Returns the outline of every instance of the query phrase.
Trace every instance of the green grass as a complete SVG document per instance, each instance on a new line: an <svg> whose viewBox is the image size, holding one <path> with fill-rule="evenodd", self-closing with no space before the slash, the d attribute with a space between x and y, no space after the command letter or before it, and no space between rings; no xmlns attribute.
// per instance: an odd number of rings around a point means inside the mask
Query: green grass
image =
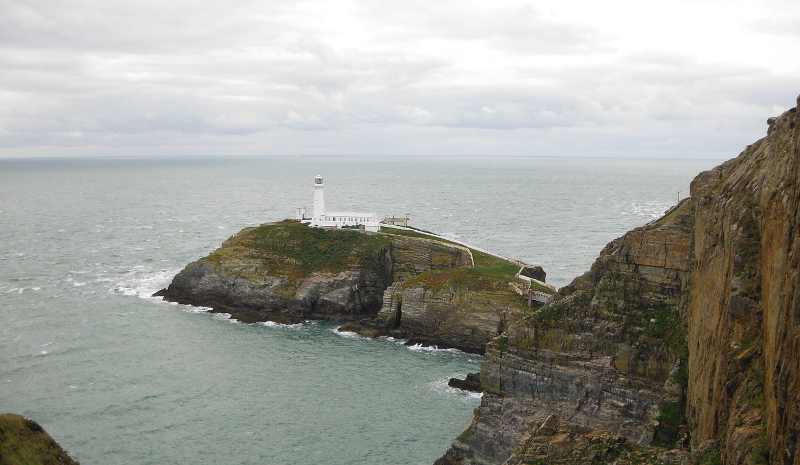
<svg viewBox="0 0 800 465"><path fill-rule="evenodd" d="M676 209L671 212L656 223L655 227L661 227L675 220L681 214L685 213L687 207L690 203L690 201L685 201L676 208Z"/></svg>
<svg viewBox="0 0 800 465"><path fill-rule="evenodd" d="M515 292L511 290L508 284L509 280L505 277L501 277L490 274L482 275L479 273L474 273L475 268L457 268L453 269L433 270L424 272L404 282L404 288L419 287L428 290L439 290L451 287L461 288L467 290L487 293L502 294L519 297Z"/></svg>
<svg viewBox="0 0 800 465"><path fill-rule="evenodd" d="M536 310L526 318L527 323L532 326L536 326L555 327L559 321L563 318L570 309L577 308L584 308L588 306L592 298L592 294L584 290L579 290L574 293L564 300L546 305Z"/></svg>
<svg viewBox="0 0 800 465"><path fill-rule="evenodd" d="M433 235L428 235L434 233L425 234L425 231L419 230L412 231L383 226L381 226L381 232L394 235L426 239L435 240L446 243L454 245L461 245L452 241ZM421 231L423 232L416 232Z"/></svg>
<svg viewBox="0 0 800 465"><path fill-rule="evenodd" d="M470 277L479 278L485 278L527 285L526 281L515 277L521 266L513 262L470 248L475 266L465 269L467 273L438 273L428 272L425 276L421 276L416 284L423 283L428 280L433 288L446 277L456 281L464 281ZM382 227L381 231L385 233L402 236L436 240L441 242L464 247L460 244L438 237L429 236L420 232L404 230L388 227ZM532 289L552 295L553 291L549 288L533 282Z"/></svg>
<svg viewBox="0 0 800 465"><path fill-rule="evenodd" d="M664 306L641 310L641 325L644 326L644 335L665 341L668 346L672 348L677 349L683 354L686 343L686 336L683 321L674 306ZM688 358L688 348L685 348L686 355ZM650 323L651 319L657 320L655 323Z"/></svg>
<svg viewBox="0 0 800 465"><path fill-rule="evenodd" d="M73 463L66 453L38 424L21 416L12 414L1 414L0 419L0 463L7 465L51 465Z"/></svg>
<svg viewBox="0 0 800 465"><path fill-rule="evenodd" d="M754 441L750 456L750 461L752 465L765 465L770 463L770 442L766 432L762 430L758 437Z"/></svg>
<svg viewBox="0 0 800 465"><path fill-rule="evenodd" d="M721 453L718 447L713 450L697 455L694 460L692 464L699 465L721 465L722 462L721 457Z"/></svg>
<svg viewBox="0 0 800 465"><path fill-rule="evenodd" d="M751 391L745 393L747 399L750 403L752 407L761 409L765 408L765 404L766 400L763 388L764 379L762 370L755 368L751 368L748 372L746 378L747 382L753 381L756 387Z"/></svg>
<svg viewBox="0 0 800 465"><path fill-rule="evenodd" d="M239 239L240 245L257 251L268 257L280 257L280 262L275 265L293 268L286 263L292 263L304 273L317 270L325 270L334 272L343 271L354 265L368 265L378 262L380 253L390 241L388 237L377 235L368 235L356 230L319 228L311 228L298 222L289 220L278 223L265 225L248 230Z"/></svg>
<svg viewBox="0 0 800 465"><path fill-rule="evenodd" d="M314 271L324 270L338 272L356 266L380 273L392 235L436 240L445 243L463 247L453 242L419 232L386 227L382 227L382 231L388 233L378 235L345 229L311 228L296 221L288 220L248 229L231 239L227 246L210 255L209 259L221 261L242 257L248 257L260 261L261 267L295 280ZM405 286L419 285L427 289L439 289L450 286L457 286L464 289L520 297L508 286L509 281L523 285L527 283L515 276L520 267L515 263L472 249L475 267L470 267L428 271L406 281ZM551 289L533 283L533 289L551 294Z"/></svg>
<svg viewBox="0 0 800 465"><path fill-rule="evenodd" d="M507 348L508 344L508 339L506 335L502 334L495 339L496 342L500 351L505 352Z"/></svg>
<svg viewBox="0 0 800 465"><path fill-rule="evenodd" d="M660 415L657 418L659 424L655 434L657 438L653 441L653 445L673 449L677 443L680 426L686 422L685 412L686 408L685 401L677 404L663 404L659 406Z"/></svg>

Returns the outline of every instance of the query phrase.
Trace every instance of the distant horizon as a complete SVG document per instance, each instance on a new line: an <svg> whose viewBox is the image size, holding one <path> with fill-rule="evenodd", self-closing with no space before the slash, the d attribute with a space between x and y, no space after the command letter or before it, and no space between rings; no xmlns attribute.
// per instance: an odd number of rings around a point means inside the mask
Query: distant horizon
<svg viewBox="0 0 800 465"><path fill-rule="evenodd" d="M326 155L471 155L728 159L767 133L766 120L794 107L800 88L800 29L800 3L793 0L763 2L706 0L588 1L498 0L490 4L472 0L429 2L377 3L354 0L291 0L279 3L158 1L130 2L86 0L78 4L0 3L0 158L193 155L209 152L219 156Z"/></svg>
<svg viewBox="0 0 800 465"><path fill-rule="evenodd" d="M741 152L733 156L720 158L706 157L679 157L621 156L591 156L569 155L477 155L461 154L444 154L440 155L426 154L374 154L370 155L360 154L321 154L317 155L289 154L244 154L226 155L222 154L158 155L91 155L6 157L0 157L0 162L7 160L76 160L85 159L89 160L102 159L139 159L144 160L149 159L153 160L162 159L183 159L188 160L194 158L198 159L207 158L232 159L243 158L306 158L319 157L388 158L395 157L399 158L410 157L428 158L439 157L445 158L454 157L497 158L536 158L559 159L613 159L634 160L701 161L705 160L714 161L723 161L738 157Z"/></svg>

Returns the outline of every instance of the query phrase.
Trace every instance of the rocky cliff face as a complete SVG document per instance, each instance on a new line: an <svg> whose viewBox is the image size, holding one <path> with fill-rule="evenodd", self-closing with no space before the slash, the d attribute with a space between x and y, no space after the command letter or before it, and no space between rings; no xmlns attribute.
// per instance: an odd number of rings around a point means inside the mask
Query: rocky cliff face
<svg viewBox="0 0 800 465"><path fill-rule="evenodd" d="M771 122L768 136L749 147L739 157L697 177L692 185L692 196L696 205L691 290L687 296L685 315L689 323L689 379L687 401L691 442L694 449L717 447L725 463L750 461L763 463L800 464L798 437L800 430L798 398L800 390L800 237L797 230L800 225L800 150L797 111L792 109Z"/></svg>
<svg viewBox="0 0 800 465"><path fill-rule="evenodd" d="M373 315L381 305L383 292L392 279L392 249L390 241L382 237L364 235L354 231L333 231L311 230L294 222L285 222L254 228L248 228L236 234L210 255L190 264L175 277L169 287L156 294L180 303L210 307L215 311L231 313L237 319L247 322L272 320L283 323L296 323L308 319L340 319L345 320ZM431 250L431 257L439 255Z"/></svg>
<svg viewBox="0 0 800 465"><path fill-rule="evenodd" d="M477 276L464 268L429 271L409 280L396 282L385 291L383 305L375 318L346 324L342 329L356 332L367 337L385 335L409 340L409 344L436 345L442 347L454 347L470 353L483 354L489 341L501 333L509 321L515 321L523 317L527 310L523 299L509 288L509 279Z"/></svg>
<svg viewBox="0 0 800 465"><path fill-rule="evenodd" d="M525 301L509 287L519 266L458 245L431 239L390 234L377 234L354 230L332 230L309 228L296 222L286 221L244 230L232 237L213 253L189 265L175 277L169 287L155 294L180 303L210 307L215 311L229 313L241 321L252 322L269 320L284 323L295 323L310 319L352 322L342 328L372 337L386 335L410 339L409 343L419 343L458 348L472 353L483 353L487 342L497 335L507 320L522 317Z"/></svg>
<svg viewBox="0 0 800 465"><path fill-rule="evenodd" d="M602 431L635 444L651 444L655 435L667 435L657 421L660 405L679 405L682 399L681 387L672 377L680 371L684 331L679 312L680 296L688 268L693 218L684 202L663 219L633 231L607 245L590 271L560 290L560 300L536 310L519 323L510 325L505 333L490 344L480 374L485 395L470 425L455 443L442 463L503 464L521 444L530 442L543 420L550 418L584 432Z"/></svg>
<svg viewBox="0 0 800 465"><path fill-rule="evenodd" d="M620 460L620 447L606 445L611 439L642 447L660 445L678 448L668 454L654 447L641 461L688 462L690 451L695 462L799 464L800 326L800 242L797 231L800 224L800 146L796 108L771 121L768 136L749 147L740 156L696 177L689 197L660 219L630 232L606 246L590 271L559 291L558 300L534 312L490 343L480 375L485 396L468 427L438 464L579 463L599 443L609 446L589 457L595 463Z"/></svg>

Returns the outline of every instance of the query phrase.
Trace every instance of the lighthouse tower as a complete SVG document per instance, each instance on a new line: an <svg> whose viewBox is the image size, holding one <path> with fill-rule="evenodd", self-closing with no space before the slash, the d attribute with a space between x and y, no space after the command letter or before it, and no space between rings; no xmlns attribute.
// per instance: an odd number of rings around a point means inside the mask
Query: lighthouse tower
<svg viewBox="0 0 800 465"><path fill-rule="evenodd" d="M354 227L363 227L364 230L370 232L380 232L380 226L376 213L362 213L347 211L328 211L325 209L323 189L323 179L321 175L317 175L314 180L314 200L313 215L310 219L305 217L305 207L300 207L296 208L296 218L304 224L308 224L310 227L331 228Z"/></svg>
<svg viewBox="0 0 800 465"><path fill-rule="evenodd" d="M317 219L325 215L324 197L323 190L323 179L321 175L316 175L314 182L314 205L313 218Z"/></svg>

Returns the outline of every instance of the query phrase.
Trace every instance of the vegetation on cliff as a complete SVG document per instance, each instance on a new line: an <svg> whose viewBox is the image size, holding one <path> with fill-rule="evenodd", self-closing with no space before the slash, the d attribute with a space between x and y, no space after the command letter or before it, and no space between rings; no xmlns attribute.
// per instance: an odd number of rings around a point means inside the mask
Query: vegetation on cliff
<svg viewBox="0 0 800 465"><path fill-rule="evenodd" d="M219 265L240 261L258 260L258 266L249 269L243 268L243 277L252 278L246 272L250 270L273 276L280 276L295 280L307 276L313 272L324 271L334 273L341 272L353 267L374 269L379 271L384 250L390 239L381 235L366 234L346 229L334 229L310 228L296 221L286 220L278 223L266 224L257 227L244 229L224 243L222 247L211 253L208 258L211 262Z"/></svg>
<svg viewBox="0 0 800 465"><path fill-rule="evenodd" d="M73 460L68 455L44 430L38 423L15 414L0 414L0 464L7 465L80 465Z"/></svg>

